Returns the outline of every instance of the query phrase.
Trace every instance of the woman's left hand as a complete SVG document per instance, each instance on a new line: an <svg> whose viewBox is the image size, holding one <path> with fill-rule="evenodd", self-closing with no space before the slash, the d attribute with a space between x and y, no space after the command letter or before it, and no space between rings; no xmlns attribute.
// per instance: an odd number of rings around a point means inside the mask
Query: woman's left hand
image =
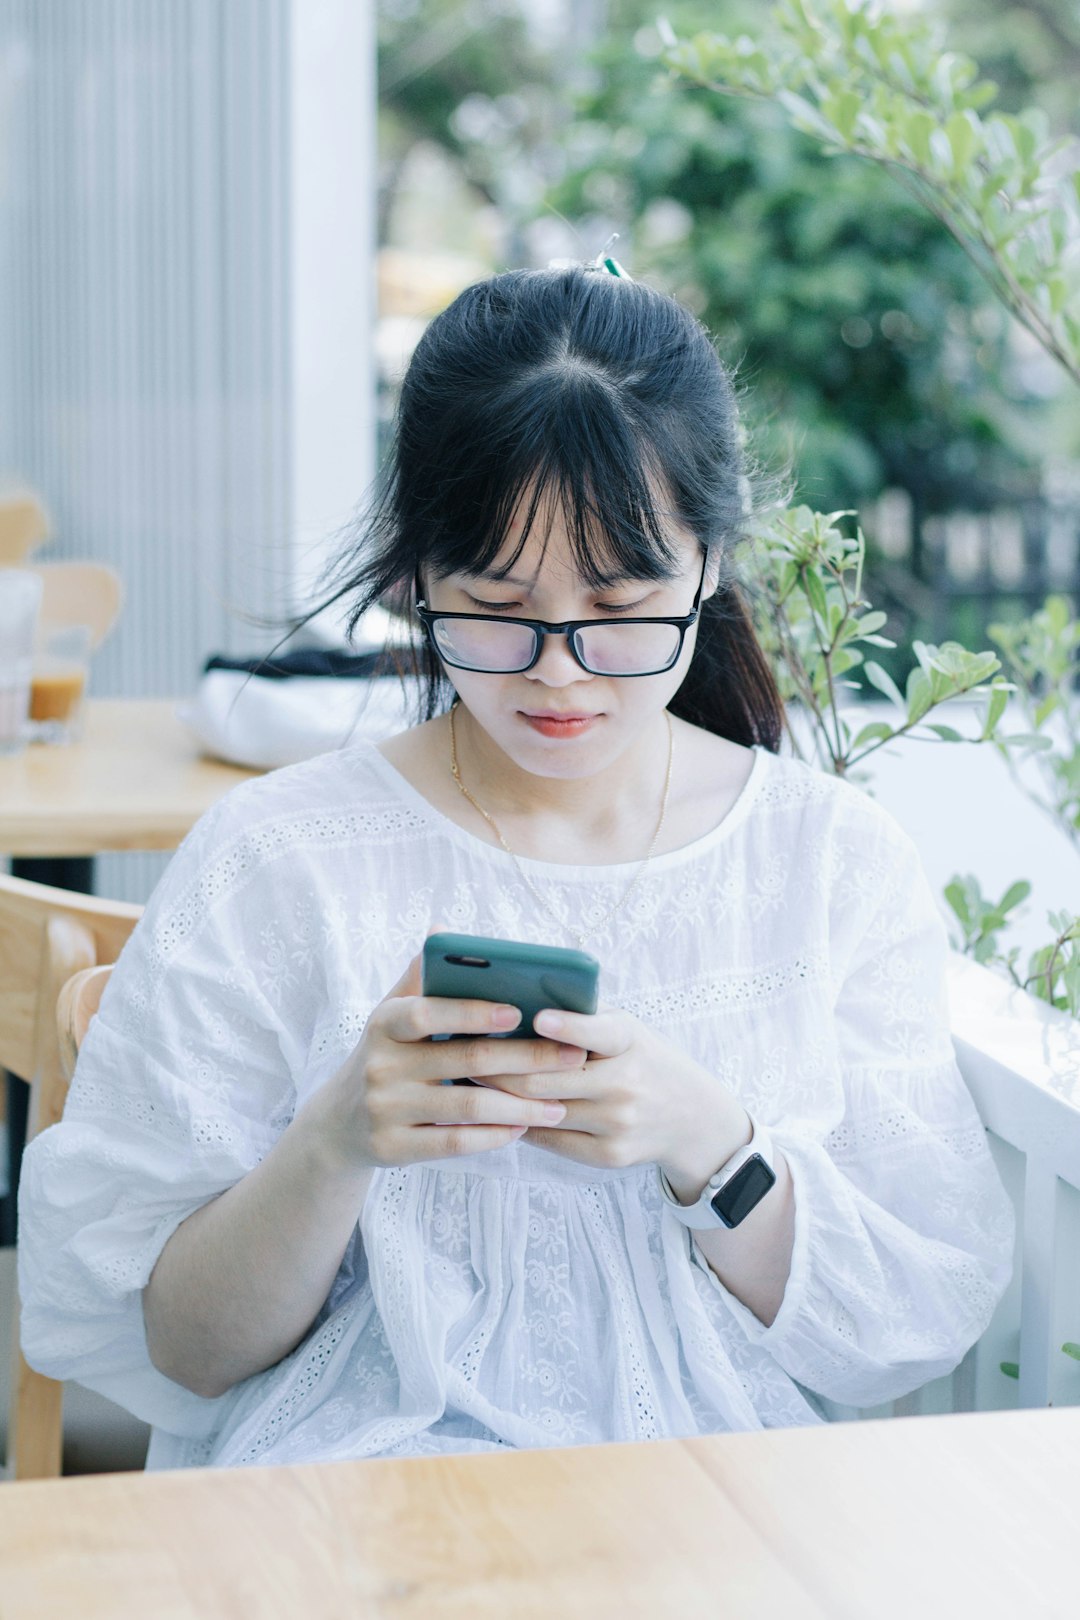
<svg viewBox="0 0 1080 1620"><path fill-rule="evenodd" d="M528 1098L560 1099L568 1111L556 1127L530 1127L524 1139L548 1150L601 1168L621 1168L648 1162L658 1162L682 1203L696 1200L711 1175L752 1136L752 1126L745 1108L728 1088L681 1049L623 1010L605 1007L593 1014L548 1010L534 1018L536 1033L580 1048L581 1068L524 1075L491 1076L487 1082Z"/></svg>

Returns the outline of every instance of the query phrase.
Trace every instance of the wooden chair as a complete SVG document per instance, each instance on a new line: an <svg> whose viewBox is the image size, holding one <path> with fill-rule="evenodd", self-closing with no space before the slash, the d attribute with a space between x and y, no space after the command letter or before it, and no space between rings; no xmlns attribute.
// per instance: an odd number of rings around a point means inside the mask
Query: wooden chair
<svg viewBox="0 0 1080 1620"><path fill-rule="evenodd" d="M72 560L31 565L31 570L42 578L43 590L40 614L41 623L52 628L62 628L74 625L87 625L91 633L91 650L95 650L110 632L121 609L123 597L122 577L109 565L97 562Z"/></svg>
<svg viewBox="0 0 1080 1620"><path fill-rule="evenodd" d="M140 906L80 895L0 874L0 1065L30 1085L27 1140L61 1117L79 1044L98 1005L108 972L143 912ZM18 1311L16 1303L14 1356L8 1431L8 1474L16 1479L58 1476L61 1469L63 1385L31 1370L23 1360L18 1343Z"/></svg>
<svg viewBox="0 0 1080 1620"><path fill-rule="evenodd" d="M27 557L50 536L49 518L40 500L29 490L10 490L0 491L0 566L22 565Z"/></svg>

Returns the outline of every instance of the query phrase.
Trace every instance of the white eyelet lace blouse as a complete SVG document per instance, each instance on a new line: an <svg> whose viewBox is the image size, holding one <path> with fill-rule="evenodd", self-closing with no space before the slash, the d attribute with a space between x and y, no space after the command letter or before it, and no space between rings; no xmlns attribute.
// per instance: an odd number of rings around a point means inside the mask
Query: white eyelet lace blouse
<svg viewBox="0 0 1080 1620"><path fill-rule="evenodd" d="M147 1357L140 1293L164 1244L183 1218L254 1168L305 1101L352 1051L370 1014L433 927L542 942L553 935L508 857L443 817L367 742L243 783L206 815L176 854L114 972L80 1055L64 1118L29 1145L20 1195L20 1283L24 1350L32 1366L99 1390L154 1425L148 1467L249 1464L639 1439L823 1421L815 1396L860 1406L890 1400L953 1368L986 1325L1010 1274L1013 1218L951 1048L943 992L944 929L910 840L862 791L759 748L747 786L722 824L688 846L656 857L627 905L589 945L602 962L601 994L685 1048L768 1125L794 1177L796 1232L791 1274L779 1313L768 1329L708 1270L688 1232L665 1211L653 1166L598 1171L528 1145L377 1172L330 1297L296 1352L214 1400L195 1395L158 1373ZM633 866L570 866L524 862L555 908L584 926L622 891Z"/></svg>

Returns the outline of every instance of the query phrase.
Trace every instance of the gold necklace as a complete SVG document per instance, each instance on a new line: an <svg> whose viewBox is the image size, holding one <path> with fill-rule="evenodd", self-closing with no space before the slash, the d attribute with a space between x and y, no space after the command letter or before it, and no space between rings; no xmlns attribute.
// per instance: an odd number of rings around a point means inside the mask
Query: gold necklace
<svg viewBox="0 0 1080 1620"><path fill-rule="evenodd" d="M669 744L667 771L659 817L648 850L619 899L586 933L581 934L572 929L556 914L524 870L518 858L508 845L496 821L476 800L462 781L457 760L455 725L455 712L459 699L451 706L450 715L451 772L459 790L491 827L495 833L503 850L509 855L524 883L549 916L574 939L579 949L583 949L586 941L596 935L625 904L641 879L652 857L664 823L672 779L674 746L674 733L670 715L665 711L668 726Z"/></svg>

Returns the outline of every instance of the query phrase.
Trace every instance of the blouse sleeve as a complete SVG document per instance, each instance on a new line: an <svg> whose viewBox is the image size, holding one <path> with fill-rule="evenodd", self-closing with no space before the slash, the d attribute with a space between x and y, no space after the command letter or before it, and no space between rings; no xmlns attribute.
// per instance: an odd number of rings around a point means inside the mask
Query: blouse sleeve
<svg viewBox="0 0 1080 1620"><path fill-rule="evenodd" d="M179 1435L202 1437L213 1431L236 1392L205 1400L165 1377L149 1361L140 1294L166 1241L188 1215L246 1175L267 1153L292 1116L294 1093L277 1014L252 968L253 930L274 900L273 883L236 809L241 787L204 817L174 857L115 967L83 1044L62 1120L33 1139L25 1153L19 1197L19 1280L22 1345L29 1364L50 1377L75 1380L109 1397L147 1422Z"/></svg>
<svg viewBox="0 0 1080 1620"><path fill-rule="evenodd" d="M844 919L837 929L834 1019L843 1103L842 1117L816 1127L812 1107L769 1126L789 1165L795 1196L795 1238L791 1272L779 1313L768 1328L726 1289L724 1293L750 1339L766 1349L796 1383L831 1400L859 1407L892 1400L953 1369L986 1327L1011 1275L1015 1215L991 1157L984 1128L960 1074L951 1041L945 991L946 933L913 843L880 811L881 821L850 864L840 863L836 889Z"/></svg>

